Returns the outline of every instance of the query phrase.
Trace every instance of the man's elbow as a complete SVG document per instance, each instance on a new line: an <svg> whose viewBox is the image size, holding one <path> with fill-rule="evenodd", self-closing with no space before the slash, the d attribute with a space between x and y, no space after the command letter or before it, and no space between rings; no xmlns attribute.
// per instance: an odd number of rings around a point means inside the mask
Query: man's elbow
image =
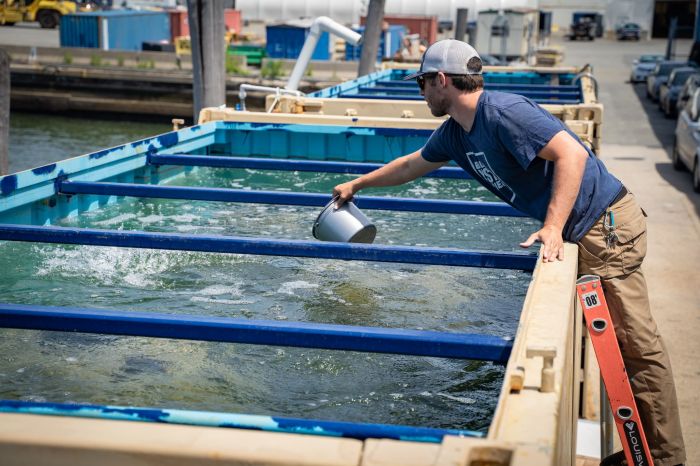
<svg viewBox="0 0 700 466"><path fill-rule="evenodd" d="M576 160L577 164L581 167L585 167L587 161L589 156L589 152L586 149L582 144L578 144L577 150L576 150L574 159Z"/></svg>
<svg viewBox="0 0 700 466"><path fill-rule="evenodd" d="M556 163L563 161L577 167L585 167L585 165L589 156L589 153L582 143L572 138L567 143L567 144L561 147L556 151L556 155L553 157Z"/></svg>

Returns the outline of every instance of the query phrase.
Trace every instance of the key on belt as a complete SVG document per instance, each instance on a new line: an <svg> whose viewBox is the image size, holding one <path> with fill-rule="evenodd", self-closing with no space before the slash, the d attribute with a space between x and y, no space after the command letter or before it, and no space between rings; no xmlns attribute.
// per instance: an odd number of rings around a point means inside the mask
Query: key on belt
<svg viewBox="0 0 700 466"><path fill-rule="evenodd" d="M619 238L615 230L614 213L612 209L608 209L605 214L604 223L604 227L607 231L606 240L606 245L608 249L612 248L618 242Z"/></svg>

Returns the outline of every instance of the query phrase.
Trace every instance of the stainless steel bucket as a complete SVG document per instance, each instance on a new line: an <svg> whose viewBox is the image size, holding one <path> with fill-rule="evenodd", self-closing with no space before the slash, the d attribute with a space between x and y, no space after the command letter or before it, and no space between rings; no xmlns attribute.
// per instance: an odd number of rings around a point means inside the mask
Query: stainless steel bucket
<svg viewBox="0 0 700 466"><path fill-rule="evenodd" d="M352 201L345 202L338 210L334 208L335 199L332 199L324 208L318 216L313 225L312 233L315 238L324 241L348 242L363 243L372 243L376 235L376 227L371 222L355 205Z"/></svg>

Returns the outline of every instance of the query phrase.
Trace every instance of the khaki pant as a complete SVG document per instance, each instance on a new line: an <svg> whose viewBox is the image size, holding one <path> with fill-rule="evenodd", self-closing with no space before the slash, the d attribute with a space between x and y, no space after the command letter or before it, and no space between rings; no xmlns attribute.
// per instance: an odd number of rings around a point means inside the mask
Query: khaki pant
<svg viewBox="0 0 700 466"><path fill-rule="evenodd" d="M602 217L579 242L579 274L600 275L616 334L650 449L656 465L671 466L685 462L685 455L674 382L669 358L664 344L651 313L645 279L640 267L646 254L647 240L645 215L632 194L628 194L612 206L618 240L609 248L606 239L608 234Z"/></svg>

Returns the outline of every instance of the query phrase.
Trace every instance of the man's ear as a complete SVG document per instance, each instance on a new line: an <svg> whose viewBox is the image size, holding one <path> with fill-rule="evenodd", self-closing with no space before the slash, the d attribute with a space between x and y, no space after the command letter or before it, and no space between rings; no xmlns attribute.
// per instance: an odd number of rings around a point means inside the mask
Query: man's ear
<svg viewBox="0 0 700 466"><path fill-rule="evenodd" d="M439 82L441 87L446 87L447 83L447 77L444 73L440 72L438 72L438 76Z"/></svg>

